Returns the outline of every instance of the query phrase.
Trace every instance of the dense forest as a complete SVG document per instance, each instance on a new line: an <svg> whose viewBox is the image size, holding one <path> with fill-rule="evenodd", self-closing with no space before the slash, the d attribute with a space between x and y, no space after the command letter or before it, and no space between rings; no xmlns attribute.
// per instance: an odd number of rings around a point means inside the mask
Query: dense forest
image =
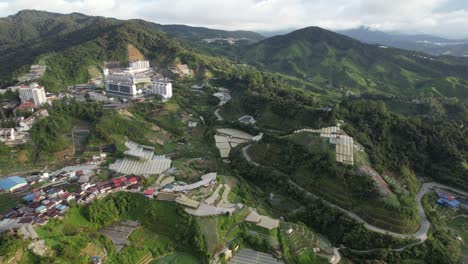
<svg viewBox="0 0 468 264"><path fill-rule="evenodd" d="M348 124L345 128L357 141L364 145L369 152L373 164L379 171L390 170L397 170L402 166L407 166L414 170L418 176L432 178L440 182L444 182L462 188L468 188L468 172L466 168L466 162L468 146L467 129L457 121L435 116L411 116L407 117L389 111L385 102L362 99L344 101L339 107L336 114L343 118Z"/></svg>

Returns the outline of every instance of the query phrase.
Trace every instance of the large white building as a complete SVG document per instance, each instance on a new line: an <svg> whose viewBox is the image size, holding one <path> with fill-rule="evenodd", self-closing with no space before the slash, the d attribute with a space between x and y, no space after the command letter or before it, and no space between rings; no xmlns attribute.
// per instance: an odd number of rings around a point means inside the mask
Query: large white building
<svg viewBox="0 0 468 264"><path fill-rule="evenodd" d="M106 91L111 94L122 97L128 97L132 98L138 95L138 91L135 84L133 75L125 74L113 74L106 77Z"/></svg>
<svg viewBox="0 0 468 264"><path fill-rule="evenodd" d="M145 60L138 60L129 63L129 68L128 66L127 71L134 73L142 72L147 71L150 69L150 65L149 61Z"/></svg>
<svg viewBox="0 0 468 264"><path fill-rule="evenodd" d="M22 103L23 102L30 101L34 102L35 106L39 106L42 105L47 102L46 94L45 92L45 88L41 86L40 87L37 83L33 83L28 86L20 86L18 90L19 90L19 95Z"/></svg>
<svg viewBox="0 0 468 264"><path fill-rule="evenodd" d="M163 80L158 80L153 82L153 93L156 94L160 95L165 99L169 99L171 98L173 94L172 89L172 85L169 81Z"/></svg>

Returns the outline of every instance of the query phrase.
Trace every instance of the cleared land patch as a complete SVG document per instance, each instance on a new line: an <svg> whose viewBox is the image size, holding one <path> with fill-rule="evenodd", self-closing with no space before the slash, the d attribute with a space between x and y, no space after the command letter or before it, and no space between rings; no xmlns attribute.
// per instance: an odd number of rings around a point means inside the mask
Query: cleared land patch
<svg viewBox="0 0 468 264"><path fill-rule="evenodd" d="M145 58L143 54L133 45L129 43L127 46L128 55L128 59L129 61L144 60Z"/></svg>
<svg viewBox="0 0 468 264"><path fill-rule="evenodd" d="M124 220L126 221L119 222L112 225L103 229L99 232L109 237L116 247L117 251L119 251L125 246L130 245L130 240L129 242L128 238L133 231L141 225L138 222L129 220Z"/></svg>

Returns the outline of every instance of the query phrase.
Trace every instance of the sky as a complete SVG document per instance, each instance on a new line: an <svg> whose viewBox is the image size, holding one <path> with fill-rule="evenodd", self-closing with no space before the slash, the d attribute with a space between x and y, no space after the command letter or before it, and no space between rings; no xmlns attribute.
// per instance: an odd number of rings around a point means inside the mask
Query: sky
<svg viewBox="0 0 468 264"><path fill-rule="evenodd" d="M262 32L269 31L281 31L301 28L309 26L317 26L333 30L349 29L364 26L383 31L394 31L413 34L425 33L452 38L468 38L468 0L462 0L229 0L127 0L123 1L113 0L0 0L0 17L11 15L23 9L33 9L64 13L80 12L89 15L95 15L125 19L137 18L163 24L182 24L230 30L249 30Z"/></svg>

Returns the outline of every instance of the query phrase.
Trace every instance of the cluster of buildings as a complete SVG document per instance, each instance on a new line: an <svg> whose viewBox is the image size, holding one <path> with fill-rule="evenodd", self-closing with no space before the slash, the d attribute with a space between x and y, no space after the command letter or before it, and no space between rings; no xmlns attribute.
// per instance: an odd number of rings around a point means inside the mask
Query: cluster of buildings
<svg viewBox="0 0 468 264"><path fill-rule="evenodd" d="M170 99L172 96L172 84L166 79L159 79L151 80L152 70L150 67L149 61L143 60L129 62L129 66L124 70L119 70L111 72L109 69L104 69L105 82L106 92L110 95L123 98L130 99L136 98L142 96L144 92L143 90L137 88L137 84L151 84L151 88L146 91L146 93L159 95L166 99Z"/></svg>
<svg viewBox="0 0 468 264"><path fill-rule="evenodd" d="M73 192L67 192L60 188L54 187L47 189L38 189L24 195L23 198L25 205L7 210L0 215L1 219L15 220L19 224L45 224L48 220L62 216L68 209L72 201L82 204L86 204L92 201L98 197L102 197L116 191L139 191L141 187L139 183L140 178L132 176L113 178L108 181L95 183L95 184L86 183L82 184L80 189ZM28 183L25 179L16 176L10 178L2 184L2 188L6 188L10 191L15 191L27 189Z"/></svg>
<svg viewBox="0 0 468 264"><path fill-rule="evenodd" d="M29 102L33 102L35 106L35 107L39 107L46 103L47 102L47 98L44 86L40 86L36 83L32 83L29 85L23 85L19 86L18 90L19 96L21 100L22 103Z"/></svg>
<svg viewBox="0 0 468 264"><path fill-rule="evenodd" d="M446 206L454 209L461 208L467 210L468 210L468 201L467 199L463 199L459 197L455 194L447 191L445 190L436 190L436 192L439 198L437 199L436 203L442 206Z"/></svg>
<svg viewBox="0 0 468 264"><path fill-rule="evenodd" d="M35 122L44 118L49 115L47 109L40 109L25 119L23 116L16 118L15 119L16 128L0 128L0 142L3 142L7 144L21 144L25 143L27 139L23 133L29 131Z"/></svg>
<svg viewBox="0 0 468 264"><path fill-rule="evenodd" d="M123 177L114 178L108 181L98 182L94 184L89 183L85 183L81 185L81 189L78 194L77 202L81 204L86 204L91 202L98 197L102 197L116 191L128 191L139 192L141 188L140 182L141 178L134 176L121 176Z"/></svg>
<svg viewBox="0 0 468 264"><path fill-rule="evenodd" d="M33 124L38 120L49 115L46 109L40 109L35 112L33 111L48 102L49 98L47 98L44 86L40 86L36 83L30 83L32 84L10 87L7 90L17 91L21 101L20 105L16 107L17 103L11 103L3 107L6 109L13 109L16 114L15 117L12 117L2 120L2 125L6 126L0 129L0 141L10 145L22 144L26 142L28 138L26 134L22 133L29 131ZM24 115L29 116L27 115L32 114L25 119Z"/></svg>
<svg viewBox="0 0 468 264"><path fill-rule="evenodd" d="M40 190L23 195L23 199L27 204L19 208L14 208L2 213L2 218L4 219L17 220L17 223L22 224L37 224L42 225L47 223L51 219L60 217L68 210L70 202L75 199L75 193L66 192L61 189L52 188L46 191Z"/></svg>

